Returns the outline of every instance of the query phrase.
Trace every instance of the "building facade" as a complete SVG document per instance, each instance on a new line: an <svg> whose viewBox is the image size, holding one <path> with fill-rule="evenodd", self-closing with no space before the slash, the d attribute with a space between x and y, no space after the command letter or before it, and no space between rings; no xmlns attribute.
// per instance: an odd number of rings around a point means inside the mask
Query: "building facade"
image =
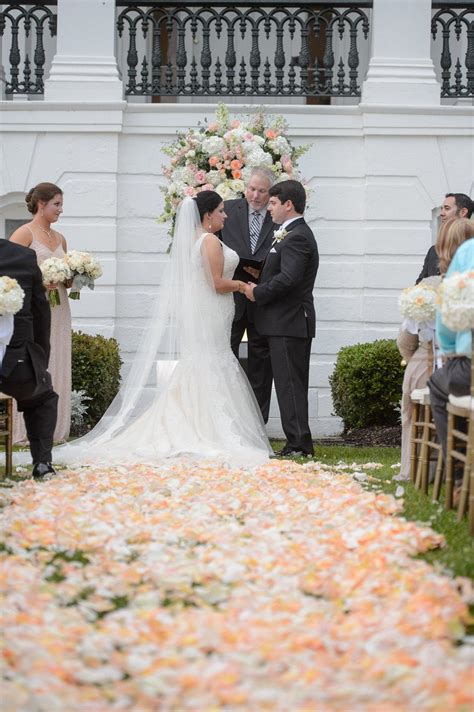
<svg viewBox="0 0 474 712"><path fill-rule="evenodd" d="M11 22L3 31L0 115L0 238L5 238L19 221L28 219L23 200L28 188L43 180L57 182L64 191L64 212L57 227L66 236L70 248L93 251L104 264L104 275L93 292L84 292L80 301L72 302L74 328L117 337L126 367L133 355L143 316L159 284L169 240L168 226L156 222L162 207L163 165L168 161L162 150L181 131L212 117L218 101L226 100L235 116L248 114L264 103L267 112L285 115L293 144L310 144L299 165L312 190L307 218L316 235L322 259L316 285L317 334L313 344L310 390L311 425L315 436L333 435L342 429L339 420L333 416L328 379L341 346L396 335L399 323L397 302L400 289L413 283L436 234L438 207L446 191L473 193L474 169L474 111L472 105L471 46L464 45L462 77L456 81L466 89L443 99L443 48L432 41L431 24L434 10L431 0L376 0L365 3L371 28L366 40L359 36L356 83L360 81L360 92L309 96L288 90L285 95L239 95L238 88L226 97L201 91L207 72L215 72L215 58L222 52L222 77L234 75L226 42L220 48L201 30L194 39L185 36L186 72L192 72L191 55L201 60L195 94L127 93L133 70L145 89L152 70L139 62L150 38L137 42L137 64L130 52L130 35L124 45L117 30L118 17L127 4L110 0L59 0L51 6L57 18L57 36L45 37L44 86L40 93L13 91ZM346 85L350 85L351 45L347 36L334 41L333 79L335 83L338 54L347 50ZM264 51L258 68L248 60L247 81L264 81ZM161 67L160 82L178 82L180 61L171 68ZM179 32L168 32L168 55L179 59ZM281 434L275 398L269 425L270 436ZM29 39L24 36L17 84L22 76ZM295 50L291 44L282 46L287 60ZM433 47L439 47L440 65L432 60ZM302 50L293 63L301 74ZM324 66L328 76L329 56L326 40ZM211 64L206 61L206 46L211 47ZM450 70L456 82L454 63Z"/></svg>

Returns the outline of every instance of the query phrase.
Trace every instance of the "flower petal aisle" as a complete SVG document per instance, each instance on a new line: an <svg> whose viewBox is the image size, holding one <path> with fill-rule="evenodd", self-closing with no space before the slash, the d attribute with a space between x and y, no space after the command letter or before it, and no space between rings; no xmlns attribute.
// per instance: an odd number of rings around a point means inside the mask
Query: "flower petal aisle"
<svg viewBox="0 0 474 712"><path fill-rule="evenodd" d="M464 582L449 579L412 555L443 543L439 534L393 515L401 506L392 496L366 491L346 473L277 460L256 471L234 471L203 464L198 467L176 462L165 467L107 468L69 472L41 485L29 480L2 491L4 537L1 579L4 618L3 709L42 712L129 710L140 712L163 710L207 712L222 710L305 712L385 712L413 710L469 710L473 702L469 646L456 646L468 613L459 591Z"/></svg>

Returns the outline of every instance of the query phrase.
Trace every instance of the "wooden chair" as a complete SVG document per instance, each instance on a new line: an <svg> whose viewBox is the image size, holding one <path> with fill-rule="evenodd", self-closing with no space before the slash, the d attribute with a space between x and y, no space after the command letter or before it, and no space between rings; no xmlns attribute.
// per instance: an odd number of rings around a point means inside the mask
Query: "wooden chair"
<svg viewBox="0 0 474 712"><path fill-rule="evenodd" d="M474 536L474 337L473 342L471 361L471 388L470 395L459 397L450 395L447 406L448 420L446 476L446 490L445 507L451 509L453 505L454 475L454 466L455 462L461 463L463 471L463 476L457 516L459 522L468 508L469 512L469 525L470 531ZM462 429L457 427L456 419L462 420L466 428Z"/></svg>
<svg viewBox="0 0 474 712"><path fill-rule="evenodd" d="M412 410L410 448L410 479L414 486L417 480L417 475L420 458L420 452L423 439L423 433L424 421L423 416L424 412L423 403L423 396L428 392L428 388L423 389L416 389L411 392L410 396L413 406Z"/></svg>
<svg viewBox="0 0 474 712"><path fill-rule="evenodd" d="M5 451L5 472L6 476L11 476L13 469L13 460L12 456L13 448L13 400L10 396L0 393L0 439L3 439Z"/></svg>
<svg viewBox="0 0 474 712"><path fill-rule="evenodd" d="M432 416L430 396L428 388L422 389L420 406L421 412L420 422L421 428L420 446L416 474L415 487L421 490L428 495L430 468L431 461L436 461L436 467L434 483L433 498L439 498L443 472L443 461L442 448L437 436L436 428Z"/></svg>

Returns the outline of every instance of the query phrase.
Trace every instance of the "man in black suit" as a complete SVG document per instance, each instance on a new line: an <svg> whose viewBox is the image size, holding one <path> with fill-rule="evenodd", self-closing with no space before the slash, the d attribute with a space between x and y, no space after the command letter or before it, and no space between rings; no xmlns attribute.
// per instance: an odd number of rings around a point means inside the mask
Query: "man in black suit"
<svg viewBox="0 0 474 712"><path fill-rule="evenodd" d="M268 208L274 222L282 226L274 234L274 239L263 268L259 284L248 283L245 292L247 298L256 303L255 324L258 333L266 339L280 411L282 425L287 441L281 455L314 454L308 414L308 391L311 342L315 334L315 314L313 298L313 290L319 263L318 248L312 231L303 218L306 200L305 188L296 180L287 180L276 184L270 190Z"/></svg>
<svg viewBox="0 0 474 712"><path fill-rule="evenodd" d="M222 241L242 258L249 258L262 262L266 257L270 248L274 230L278 227L273 222L267 208L270 187L274 184L274 177L271 169L260 167L252 170L245 194L245 198L225 201L225 210L227 217L221 236ZM248 347L247 375L258 402L265 422L268 420L272 385L272 377L271 366L266 343L256 331L254 323L254 305L247 300L244 295L234 292L235 312L231 335L231 348L238 359L239 347L245 331L247 331Z"/></svg>
<svg viewBox="0 0 474 712"><path fill-rule="evenodd" d="M50 331L51 313L42 282L41 272L37 264L35 252L25 247L0 239L0 276L8 276L17 280L25 294L23 308L14 316L14 331L1 364L0 373L0 391L16 399L19 412L23 412L33 463L33 478L40 479L55 472L51 464L54 429L56 424L58 395L53 390L50 376L47 370L50 350Z"/></svg>
<svg viewBox="0 0 474 712"><path fill-rule="evenodd" d="M454 218L470 218L473 212L474 205L472 200L466 195L462 193L447 193L442 204L440 214L441 222ZM439 275L439 260L434 244L426 254L422 270L416 281L416 285L423 279L427 277Z"/></svg>

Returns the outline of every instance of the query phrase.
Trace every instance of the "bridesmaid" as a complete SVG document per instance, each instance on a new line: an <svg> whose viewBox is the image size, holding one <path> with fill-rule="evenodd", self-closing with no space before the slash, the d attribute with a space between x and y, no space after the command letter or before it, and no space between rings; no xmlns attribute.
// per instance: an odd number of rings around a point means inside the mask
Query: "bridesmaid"
<svg viewBox="0 0 474 712"><path fill-rule="evenodd" d="M30 248L36 252L39 266L46 259L53 256L62 257L67 251L66 240L61 234L50 226L59 219L63 209L63 191L52 183L44 182L37 185L29 191L25 199L28 210L33 216L32 220L15 231L9 240ZM51 308L52 315L51 324L51 353L49 367L54 389L59 396L57 425L54 435L54 441L64 441L68 439L70 428L71 394L71 316L68 296L65 285L53 285L58 288L60 296L60 304ZM26 434L22 416L16 412L14 426L14 442L26 441Z"/></svg>

